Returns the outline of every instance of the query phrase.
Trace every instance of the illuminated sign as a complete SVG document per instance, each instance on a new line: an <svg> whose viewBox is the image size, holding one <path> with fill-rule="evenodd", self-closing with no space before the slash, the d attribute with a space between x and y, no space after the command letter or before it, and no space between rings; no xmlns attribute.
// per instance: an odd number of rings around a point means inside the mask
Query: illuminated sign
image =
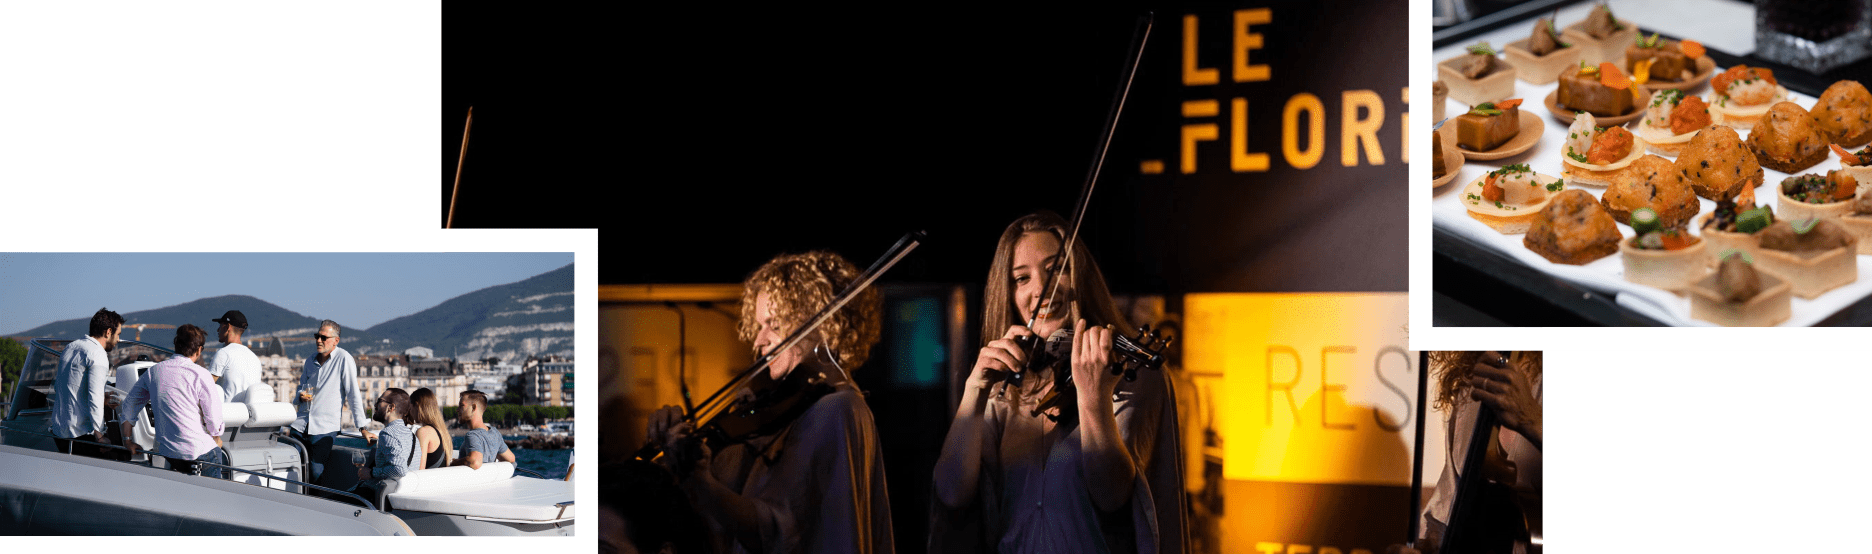
<svg viewBox="0 0 1872 554"><path fill-rule="evenodd" d="M1408 500L1415 422L1417 355L1407 350L1407 293L1199 293L1185 295L1185 360L1189 371L1221 374L1219 389L1208 396L1216 400L1216 433L1220 436L1225 505L1221 544L1247 544L1275 552L1382 551L1386 544L1402 542L1409 515ZM1429 410L1430 426L1426 428L1425 485L1433 485L1443 462L1443 427L1438 414Z"/></svg>

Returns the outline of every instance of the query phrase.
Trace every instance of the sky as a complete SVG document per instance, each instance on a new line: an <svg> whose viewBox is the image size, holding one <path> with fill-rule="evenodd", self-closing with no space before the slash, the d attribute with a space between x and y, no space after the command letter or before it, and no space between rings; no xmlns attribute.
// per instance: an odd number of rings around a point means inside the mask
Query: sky
<svg viewBox="0 0 1872 554"><path fill-rule="evenodd" d="M124 313L167 307L207 297L235 294L250 295L310 317L333 320L361 329L426 309L454 297L491 286L520 281L572 263L573 253L0 253L0 333L10 334L60 320L87 318L101 307Z"/></svg>

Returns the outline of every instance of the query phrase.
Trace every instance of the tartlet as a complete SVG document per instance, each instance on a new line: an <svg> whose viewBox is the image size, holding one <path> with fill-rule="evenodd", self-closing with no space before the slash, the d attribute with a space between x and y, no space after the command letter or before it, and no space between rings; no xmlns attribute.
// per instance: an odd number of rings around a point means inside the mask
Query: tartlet
<svg viewBox="0 0 1872 554"><path fill-rule="evenodd" d="M1586 19L1566 27L1562 33L1563 39L1582 49L1582 59L1589 64L1620 61L1626 45L1634 43L1639 33L1637 25L1628 20L1617 19L1606 5L1600 4L1593 9Z"/></svg>
<svg viewBox="0 0 1872 554"><path fill-rule="evenodd" d="M1505 99L1515 94L1516 69L1496 56L1496 52L1484 42L1470 47L1470 53L1445 60L1438 64L1438 77L1449 89L1449 97L1469 106ZM1478 74L1473 69L1478 66L1487 66Z"/></svg>
<svg viewBox="0 0 1872 554"><path fill-rule="evenodd" d="M1801 221L1782 220L1760 233L1760 242L1754 254L1759 268L1789 281L1793 288L1793 294L1808 299L1814 299L1828 291L1857 280L1857 239L1830 220L1818 219ZM1821 232L1828 229L1839 237L1838 246L1817 250L1799 250L1791 251L1779 249L1774 239L1789 235L1802 236ZM1805 233L1799 231L1803 225L1809 227Z"/></svg>
<svg viewBox="0 0 1872 554"><path fill-rule="evenodd" d="M1577 65L1582 59L1582 48L1563 41L1559 33L1555 31L1552 19L1538 19L1529 38L1506 44L1503 51L1505 61L1515 67L1519 79L1535 85L1553 84L1560 70Z"/></svg>
<svg viewBox="0 0 1872 554"><path fill-rule="evenodd" d="M1764 271L1755 271L1754 275L1759 284L1759 291L1742 300L1731 300L1726 297L1721 281L1724 272L1719 271L1709 273L1689 286L1686 290L1691 299L1691 317L1725 326L1772 326L1787 320L1791 315L1791 297L1792 285L1784 279Z"/></svg>

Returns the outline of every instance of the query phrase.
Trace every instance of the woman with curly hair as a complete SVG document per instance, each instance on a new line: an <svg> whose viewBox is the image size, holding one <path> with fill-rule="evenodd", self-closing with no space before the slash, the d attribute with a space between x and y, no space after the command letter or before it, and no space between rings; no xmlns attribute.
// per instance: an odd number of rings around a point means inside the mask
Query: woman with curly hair
<svg viewBox="0 0 1872 554"><path fill-rule="evenodd" d="M863 364L880 335L880 294L870 288L842 308L794 347L776 353L765 377L779 382L806 370L810 379L828 384L832 392L819 398L783 430L711 452L705 445L681 482L684 490L707 521L722 552L892 552L893 539L885 475L873 417L850 373ZM741 339L750 343L756 355L766 355L852 283L861 271L835 253L818 251L777 257L756 270L744 283L738 332ZM677 406L666 406L650 416L648 435L674 453L681 439L695 431ZM671 455L658 458L673 466Z"/></svg>
<svg viewBox="0 0 1872 554"><path fill-rule="evenodd" d="M1445 464L1434 491L1422 509L1417 550L1435 553L1446 533L1460 478L1472 469L1462 466L1479 416L1484 408L1494 413L1501 428L1491 437L1484 466L1478 469L1490 480L1508 486L1526 507L1529 501L1538 506L1541 493L1542 431L1542 352L1430 352L1430 369L1437 382L1433 406L1447 415ZM1517 521L1482 521L1468 533L1520 533L1507 528ZM1516 552L1526 551L1526 537L1503 539L1516 541ZM1412 552L1404 547L1393 552Z"/></svg>
<svg viewBox="0 0 1872 554"><path fill-rule="evenodd" d="M1062 259L1067 224L1055 214L1044 212L1018 218L1001 235L984 291L983 346L968 377L935 471L935 515L930 538L931 552L1183 552L1187 533L1183 523L1182 482L1174 399L1166 374L1143 369L1131 383L1111 374L1112 334L1127 326L1085 244L1079 243ZM1015 341L1024 336L1061 338L1058 351L1070 350L1070 364L1029 366L1031 352ZM1070 370L1076 389L1055 392L1055 374ZM1056 294L1040 297L1057 272L1064 272ZM1062 399L1050 408L1039 403L1052 392ZM1016 371L1024 377L1016 387L1007 380Z"/></svg>

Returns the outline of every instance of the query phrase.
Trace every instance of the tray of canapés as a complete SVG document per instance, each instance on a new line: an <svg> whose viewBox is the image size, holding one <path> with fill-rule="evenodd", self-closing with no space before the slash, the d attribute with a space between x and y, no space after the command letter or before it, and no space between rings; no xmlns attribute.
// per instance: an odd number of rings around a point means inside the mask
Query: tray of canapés
<svg viewBox="0 0 1872 554"><path fill-rule="evenodd" d="M1837 81L1817 99L1789 92L1765 69L1737 65L1718 72L1698 43L1643 36L1600 5L1586 21L1558 34L1550 20L1537 22L1533 39L1510 44L1506 64L1483 44L1439 65L1445 80L1435 91L1469 107L1435 132L1435 223L1561 278L1619 295L1620 303L1672 324L1810 325L1872 293L1872 279L1859 279L1860 270L1872 270L1872 115L1872 96L1860 82ZM1560 39L1594 35L1582 29L1613 21L1623 27L1607 37L1630 31L1621 64L1592 58L1611 51L1609 44ZM1511 76L1530 73L1533 60L1546 64L1555 78L1516 84ZM1565 130L1545 140L1546 119L1527 111L1543 109ZM1521 98L1548 91L1546 106L1524 106ZM1507 89L1491 71L1510 74ZM1541 124L1527 130L1525 119Z"/></svg>

